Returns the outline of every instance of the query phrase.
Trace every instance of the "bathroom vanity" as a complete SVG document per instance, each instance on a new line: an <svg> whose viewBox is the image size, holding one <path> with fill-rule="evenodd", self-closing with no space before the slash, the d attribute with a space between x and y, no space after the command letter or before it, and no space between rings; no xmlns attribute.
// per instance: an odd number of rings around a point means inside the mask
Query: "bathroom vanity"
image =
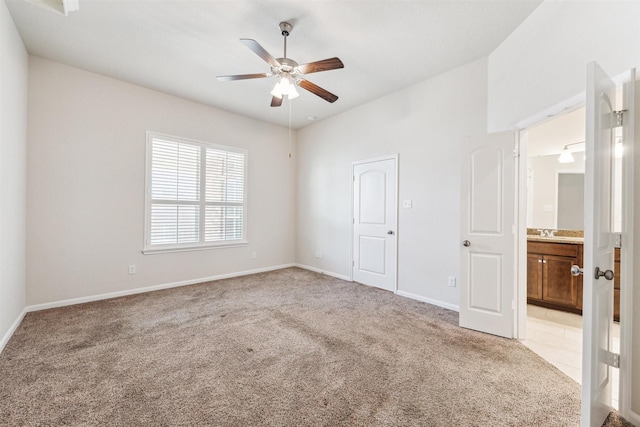
<svg viewBox="0 0 640 427"><path fill-rule="evenodd" d="M583 284L583 276L572 276L571 271L572 265L583 266L583 240L581 232L571 232L565 233L559 232L561 235L545 236L531 234L527 235L527 303L554 309L582 314ZM620 249L616 247L614 270L615 276L612 285L614 289L614 320L619 322L620 304Z"/></svg>
<svg viewBox="0 0 640 427"><path fill-rule="evenodd" d="M544 306L550 308L578 313L582 313L582 276L572 276L571 271L571 266L576 265L582 266L583 254L583 243L576 239L565 239L549 237L537 239L529 235L527 246L527 297L528 303Z"/></svg>

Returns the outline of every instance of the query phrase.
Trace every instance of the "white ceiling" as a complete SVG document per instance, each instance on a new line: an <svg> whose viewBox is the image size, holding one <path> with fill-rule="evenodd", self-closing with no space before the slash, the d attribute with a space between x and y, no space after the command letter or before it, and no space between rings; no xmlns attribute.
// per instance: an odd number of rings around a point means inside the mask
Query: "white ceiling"
<svg viewBox="0 0 640 427"><path fill-rule="evenodd" d="M219 0L199 1L177 0L80 0L79 9L66 17L46 10L23 0L7 0L8 7L28 51L32 54L257 119L284 126L288 125L289 109L286 101L281 108L270 108L270 92L275 82L271 79L219 82L214 78L219 75L269 72L269 66L240 42L239 38L253 38L275 57L282 57L283 43L278 24L285 20L295 25L288 41L288 56L301 64L336 56L346 65L344 69L312 74L307 79L341 97L333 105L300 88L301 96L291 102L293 128L300 128L310 123L308 115L321 120L488 55L540 4L542 0L454 0L393 1L321 0L309 1Z"/></svg>

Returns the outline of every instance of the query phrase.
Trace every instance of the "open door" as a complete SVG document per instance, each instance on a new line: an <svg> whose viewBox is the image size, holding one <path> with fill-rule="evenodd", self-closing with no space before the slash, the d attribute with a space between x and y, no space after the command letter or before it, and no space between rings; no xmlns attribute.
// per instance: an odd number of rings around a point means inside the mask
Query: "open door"
<svg viewBox="0 0 640 427"><path fill-rule="evenodd" d="M503 132L484 136L468 143L463 149L461 193L461 241L460 326L504 337L512 338L514 334L514 269L515 263L514 206L515 161L513 153L515 137L512 132Z"/></svg>
<svg viewBox="0 0 640 427"><path fill-rule="evenodd" d="M595 62L587 65L586 117L585 212L583 303L583 355L582 378L582 426L601 426L611 410L612 392L611 365L617 362L612 351L613 301L614 240L612 230L612 167L614 148L614 135L616 123L615 106L615 84Z"/></svg>

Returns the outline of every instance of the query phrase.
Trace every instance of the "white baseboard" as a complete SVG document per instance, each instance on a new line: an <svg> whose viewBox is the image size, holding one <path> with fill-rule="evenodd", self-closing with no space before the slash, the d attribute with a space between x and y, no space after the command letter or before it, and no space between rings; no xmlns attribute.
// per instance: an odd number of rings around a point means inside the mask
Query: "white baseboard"
<svg viewBox="0 0 640 427"><path fill-rule="evenodd" d="M28 310L25 308L12 324L8 330L4 335L0 341L0 354L8 342L24 318Z"/></svg>
<svg viewBox="0 0 640 427"><path fill-rule="evenodd" d="M323 274L343 280L351 282L352 281L350 277L348 276L335 273L310 266L301 264L295 264L296 267Z"/></svg>
<svg viewBox="0 0 640 427"><path fill-rule="evenodd" d="M454 311L459 312L459 306L441 301L422 296L404 291L398 290L397 289L396 294L400 296L420 301L433 305L448 309Z"/></svg>
<svg viewBox="0 0 640 427"><path fill-rule="evenodd" d="M146 287L95 295L58 301L47 303L32 305L25 308L26 312L30 312L66 306L108 299L119 297L154 291L190 285L206 282L248 275L277 270L296 266L293 264L285 264L276 266L219 275L182 281L150 286Z"/></svg>
<svg viewBox="0 0 640 427"><path fill-rule="evenodd" d="M622 414L625 419L635 425L640 425L640 413L629 410L627 414Z"/></svg>

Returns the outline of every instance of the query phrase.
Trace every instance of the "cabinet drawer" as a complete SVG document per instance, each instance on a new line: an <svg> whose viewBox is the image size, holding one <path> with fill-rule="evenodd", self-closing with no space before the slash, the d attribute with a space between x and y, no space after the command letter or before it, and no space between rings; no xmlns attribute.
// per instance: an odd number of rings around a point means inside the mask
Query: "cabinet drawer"
<svg viewBox="0 0 640 427"><path fill-rule="evenodd" d="M572 257L578 257L578 245L574 244L557 243L537 242L533 242L531 241L527 243L527 249L528 253L533 253L553 255Z"/></svg>

